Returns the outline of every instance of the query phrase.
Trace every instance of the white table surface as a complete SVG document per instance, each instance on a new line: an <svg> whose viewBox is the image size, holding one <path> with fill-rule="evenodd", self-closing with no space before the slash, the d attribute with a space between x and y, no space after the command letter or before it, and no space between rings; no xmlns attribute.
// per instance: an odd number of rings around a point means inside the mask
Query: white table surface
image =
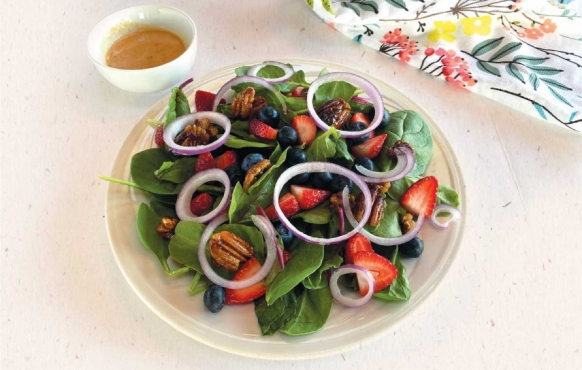
<svg viewBox="0 0 582 370"><path fill-rule="evenodd" d="M2 0L1 65L1 294L1 369L274 369L578 369L582 368L582 153L582 136L522 115L499 104L458 89L387 58L336 33L317 18L301 1L262 1L192 1L166 1L188 12L198 24L199 52L192 74L196 78L220 67L250 59L275 59L285 57L315 58L348 65L377 76L414 98L435 118L456 151L466 182L468 212L463 247L445 280L427 303L378 341L340 355L307 361L273 362L237 357L202 345L171 328L146 307L126 283L109 248L104 219L106 183L98 179L99 174L108 174L121 144L140 116L164 94L134 95L113 87L99 75L87 58L85 42L90 29L100 18L138 1L85 1L69 0L25 2Z"/></svg>

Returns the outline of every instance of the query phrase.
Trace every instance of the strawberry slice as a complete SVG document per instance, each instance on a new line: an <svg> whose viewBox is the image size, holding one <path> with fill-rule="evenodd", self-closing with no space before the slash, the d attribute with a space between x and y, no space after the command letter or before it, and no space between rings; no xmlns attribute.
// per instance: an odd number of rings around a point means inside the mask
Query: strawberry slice
<svg viewBox="0 0 582 370"><path fill-rule="evenodd" d="M353 263L369 270L374 278L375 282L375 287L374 292L376 293L384 289L395 280L398 274L397 268L387 259L373 252L361 251L353 254ZM369 286L365 280L358 277L358 284L360 291L360 295L365 296L368 292Z"/></svg>
<svg viewBox="0 0 582 370"><path fill-rule="evenodd" d="M412 185L402 196L400 200L400 205L407 211L416 216L417 216L423 212L425 217L429 218L432 214L436 204L436 198L437 194L438 182L436 178L432 176L429 176L421 179Z"/></svg>
<svg viewBox="0 0 582 370"><path fill-rule="evenodd" d="M217 167L216 163L211 153L207 152L200 155L198 157L195 167L195 172L198 173L202 171L214 168L218 168Z"/></svg>
<svg viewBox="0 0 582 370"><path fill-rule="evenodd" d="M286 250L284 250L283 253L283 259L285 263L289 260L291 256L290 252L289 252Z"/></svg>
<svg viewBox="0 0 582 370"><path fill-rule="evenodd" d="M154 133L154 140L156 145L160 148L164 148L165 147L165 143L163 139L163 124L160 124L156 129Z"/></svg>
<svg viewBox="0 0 582 370"><path fill-rule="evenodd" d="M356 157L360 156L364 156L371 159L375 158L380 152L382 148L383 144L387 137L387 134L382 134L375 137L369 139L365 142L361 144L352 146L351 149L351 153Z"/></svg>
<svg viewBox="0 0 582 370"><path fill-rule="evenodd" d="M217 167L222 170L226 169L228 166L233 165L237 165L238 163L238 159L235 151L233 150L229 150L218 156L215 160Z"/></svg>
<svg viewBox="0 0 582 370"><path fill-rule="evenodd" d="M356 234L347 241L346 248L344 258L346 264L353 264L353 256L358 252L364 251L367 252L374 252L370 242L366 237L361 234Z"/></svg>
<svg viewBox="0 0 582 370"><path fill-rule="evenodd" d="M297 200L301 209L303 210L307 210L315 207L321 203L325 200L331 195L330 191L323 190L310 188L296 185L291 185L290 190Z"/></svg>
<svg viewBox="0 0 582 370"><path fill-rule="evenodd" d="M202 193L197 196L193 198L190 204L190 209L192 213L196 216L200 216L209 211L213 209L214 200L212 196L208 193Z"/></svg>
<svg viewBox="0 0 582 370"><path fill-rule="evenodd" d="M279 204L283 213L286 217L290 217L294 215L300 211L300 207L298 202L294 195L290 193L287 193L279 198ZM265 209L265 213L270 220L275 220L279 218L275 210L274 205L271 205Z"/></svg>
<svg viewBox="0 0 582 370"><path fill-rule="evenodd" d="M197 112L208 111L212 111L213 105L214 100L216 96L216 94L209 92L201 90L197 90L195 93L195 107ZM221 105L226 103L226 99L221 99L220 101Z"/></svg>
<svg viewBox="0 0 582 370"><path fill-rule="evenodd" d="M291 94L294 97L306 97L307 93L305 88L301 86L296 86L298 87L294 88Z"/></svg>
<svg viewBox="0 0 582 370"><path fill-rule="evenodd" d="M292 128L297 132L298 136L298 143L307 145L311 143L314 139L316 135L317 129L315 123L311 117L303 115L293 117Z"/></svg>
<svg viewBox="0 0 582 370"><path fill-rule="evenodd" d="M278 137L277 136L278 130L271 127L265 123L255 118L251 118L249 125L249 133L259 138L274 140Z"/></svg>
<svg viewBox="0 0 582 370"><path fill-rule="evenodd" d="M370 126L370 121L367 116L364 113L358 112L353 115L351 119L351 123L360 122L364 123L366 126ZM376 135L375 131L371 131L369 139L370 139L376 136Z"/></svg>
<svg viewBox="0 0 582 370"><path fill-rule="evenodd" d="M266 286L261 282L259 282L247 288L234 290L230 289L226 289L225 303L228 305L244 304L249 303L265 294L266 292ZM231 281L238 281L245 280L253 276L260 270L261 266L256 258L252 257L239 269Z"/></svg>

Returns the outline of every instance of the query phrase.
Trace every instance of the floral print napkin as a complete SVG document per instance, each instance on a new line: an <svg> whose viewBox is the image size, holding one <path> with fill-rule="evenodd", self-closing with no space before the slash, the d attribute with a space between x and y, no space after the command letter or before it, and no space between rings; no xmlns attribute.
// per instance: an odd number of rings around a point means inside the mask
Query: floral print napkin
<svg viewBox="0 0 582 370"><path fill-rule="evenodd" d="M526 113L576 131L582 131L582 0L312 0L306 0L316 14L333 28L357 42L364 44L447 82L483 95Z"/></svg>

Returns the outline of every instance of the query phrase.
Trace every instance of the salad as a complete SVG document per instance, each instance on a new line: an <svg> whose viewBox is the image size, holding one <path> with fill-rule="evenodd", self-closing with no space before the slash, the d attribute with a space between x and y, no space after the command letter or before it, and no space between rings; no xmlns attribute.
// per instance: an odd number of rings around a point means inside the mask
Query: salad
<svg viewBox="0 0 582 370"><path fill-rule="evenodd" d="M412 111L387 112L377 88L366 79L352 73L329 73L325 68L314 81L308 82L303 71L279 62L266 62L258 65L240 67L235 70L237 77L229 81L216 93L199 90L195 92L195 108L190 106L183 89L191 80L172 90L164 122L149 120L154 129L155 147L135 154L131 161L131 182L104 177L107 181L132 186L148 194L149 201L138 206L137 231L143 246L153 253L168 276L191 274L190 295L203 294L203 304L210 312L228 316L228 305L254 304L257 321L263 336L279 332L289 335L303 335L315 332L325 325L334 303L351 308L363 306L373 299L388 303L409 301L411 293L402 258L421 258L425 243L417 236L424 224L429 222L446 232L449 222L461 219L458 194L432 176L423 176L432 156L433 142L429 128L420 115Z"/></svg>

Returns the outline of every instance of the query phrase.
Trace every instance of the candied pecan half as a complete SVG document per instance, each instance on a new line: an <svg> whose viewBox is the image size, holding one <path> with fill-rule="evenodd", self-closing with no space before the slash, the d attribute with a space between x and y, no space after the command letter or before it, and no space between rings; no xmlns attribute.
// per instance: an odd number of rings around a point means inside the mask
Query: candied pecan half
<svg viewBox="0 0 582 370"><path fill-rule="evenodd" d="M210 254L214 263L225 268L230 271L234 271L238 270L240 263L248 260L253 254L253 247L246 241L235 234L228 231L222 231L213 235L210 240Z"/></svg>
<svg viewBox="0 0 582 370"><path fill-rule="evenodd" d="M168 217L163 217L159 224L156 228L156 231L160 237L169 240L174 236L174 232L179 220L178 218Z"/></svg>
<svg viewBox="0 0 582 370"><path fill-rule="evenodd" d="M250 116L253 117L257 115L260 110L268 105L267 101L264 97L260 96L256 96L252 104L252 106Z"/></svg>
<svg viewBox="0 0 582 370"><path fill-rule="evenodd" d="M375 201L374 201L371 213L371 215L369 220L370 226L374 227L378 226L380 222L384 215L385 203L384 199L380 196L379 195Z"/></svg>
<svg viewBox="0 0 582 370"><path fill-rule="evenodd" d="M190 146L205 145L207 144L216 137L218 133L218 129L213 125L209 119L196 119L193 125L188 125L175 137L174 141L178 144L184 146Z"/></svg>
<svg viewBox="0 0 582 370"><path fill-rule="evenodd" d="M363 193L360 193L360 194L356 200L354 206L352 207L352 211L355 219L359 222L362 220L364 214L365 208L365 198Z"/></svg>
<svg viewBox="0 0 582 370"><path fill-rule="evenodd" d="M335 98L324 103L317 108L316 112L320 119L325 122L325 123L338 129L342 128L345 124L349 121L351 113L351 109L350 105L340 98Z"/></svg>
<svg viewBox="0 0 582 370"><path fill-rule="evenodd" d="M253 87L248 87L242 91L233 98L231 105L232 114L235 118L239 117L245 119L250 117L252 108L255 96L255 91Z"/></svg>
<svg viewBox="0 0 582 370"><path fill-rule="evenodd" d="M408 147L414 154L414 150L411 145L410 145L406 142L399 140L397 141L396 141L392 147L387 150L387 153L388 157L393 158L397 157L396 156L394 149L401 147Z"/></svg>
<svg viewBox="0 0 582 370"><path fill-rule="evenodd" d="M243 186L243 190L246 191L251 187L262 174L270 168L271 168L272 164L268 159L264 159L257 163L250 168L247 172L244 181Z"/></svg>
<svg viewBox="0 0 582 370"><path fill-rule="evenodd" d="M344 193L340 191L340 192L333 194L330 198L330 205L331 209L337 212L341 209L343 210L343 200L342 193ZM349 197L350 208L353 208L355 204L355 197L349 193L348 197Z"/></svg>

